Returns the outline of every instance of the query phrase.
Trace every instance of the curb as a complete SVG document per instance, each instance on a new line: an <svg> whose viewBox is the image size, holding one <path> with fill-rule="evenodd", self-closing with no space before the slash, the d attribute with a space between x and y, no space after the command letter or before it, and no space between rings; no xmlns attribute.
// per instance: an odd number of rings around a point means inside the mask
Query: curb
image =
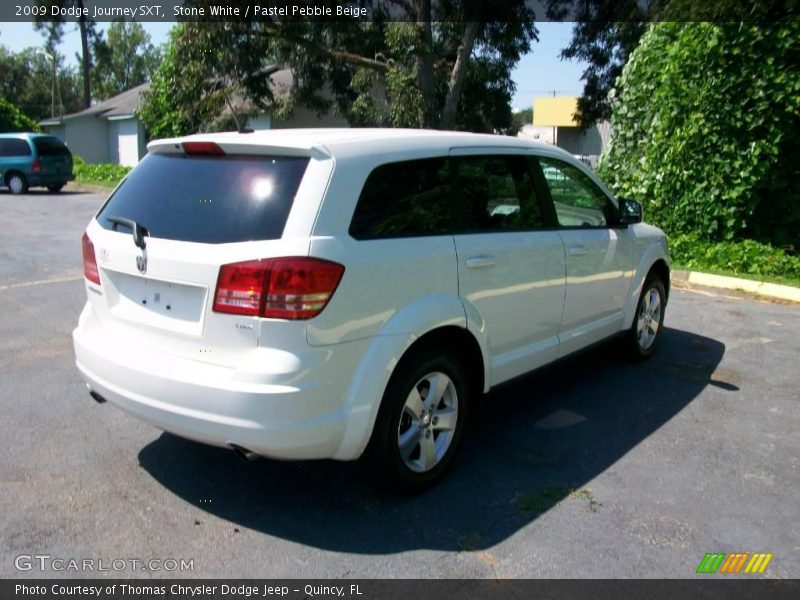
<svg viewBox="0 0 800 600"><path fill-rule="evenodd" d="M800 288L795 287L739 278L687 271L672 271L671 276L671 281L725 289L742 291L768 297L800 303Z"/></svg>

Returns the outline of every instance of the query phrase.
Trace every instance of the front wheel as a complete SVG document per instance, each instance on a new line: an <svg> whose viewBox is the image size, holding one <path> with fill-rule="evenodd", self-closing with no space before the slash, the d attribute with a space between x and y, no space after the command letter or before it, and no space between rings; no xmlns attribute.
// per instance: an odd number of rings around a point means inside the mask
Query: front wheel
<svg viewBox="0 0 800 600"><path fill-rule="evenodd" d="M666 300L666 295L664 285L661 279L656 276L649 276L643 286L633 323L628 335L628 343L631 356L638 360L649 358L654 352L663 328Z"/></svg>
<svg viewBox="0 0 800 600"><path fill-rule="evenodd" d="M402 362L392 377L383 398L366 458L373 475L385 483L411 491L423 489L438 480L444 473L455 455L462 433L469 401L469 386L461 364L457 359L441 352L419 355Z"/></svg>

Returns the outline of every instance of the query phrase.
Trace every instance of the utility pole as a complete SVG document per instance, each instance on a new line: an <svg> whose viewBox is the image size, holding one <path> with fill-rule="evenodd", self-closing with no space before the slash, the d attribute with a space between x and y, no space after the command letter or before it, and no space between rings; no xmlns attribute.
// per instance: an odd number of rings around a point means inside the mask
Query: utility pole
<svg viewBox="0 0 800 600"><path fill-rule="evenodd" d="M51 93L51 118L55 118L55 107L56 85L56 60L55 56L40 48L36 50L36 54L41 54L48 58L52 61Z"/></svg>

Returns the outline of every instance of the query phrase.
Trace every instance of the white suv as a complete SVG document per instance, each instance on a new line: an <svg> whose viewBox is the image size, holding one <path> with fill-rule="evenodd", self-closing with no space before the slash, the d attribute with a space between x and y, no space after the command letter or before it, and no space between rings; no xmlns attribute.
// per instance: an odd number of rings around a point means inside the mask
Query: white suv
<svg viewBox="0 0 800 600"><path fill-rule="evenodd" d="M589 170L560 149L509 137L415 130L344 129L212 134L151 142L148 154L105 203L82 236L87 302L73 335L77 364L96 400L109 401L157 427L194 440L237 450L240 454L288 459L356 459L364 455L379 473L406 487L420 487L437 479L453 459L470 405L490 388L613 335L623 332L635 357L651 355L661 334L669 285L667 239L661 230L641 223L641 206L632 200L617 201Z"/></svg>

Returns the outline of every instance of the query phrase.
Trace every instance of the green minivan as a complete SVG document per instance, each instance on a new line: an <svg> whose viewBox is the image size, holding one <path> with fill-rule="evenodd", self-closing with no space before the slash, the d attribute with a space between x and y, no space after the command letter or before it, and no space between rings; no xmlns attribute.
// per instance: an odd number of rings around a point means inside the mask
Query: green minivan
<svg viewBox="0 0 800 600"><path fill-rule="evenodd" d="M0 185L8 187L12 194L23 194L31 187L45 187L51 192L59 192L67 182L75 179L72 154L64 143L56 137L51 135L31 133L0 133Z"/></svg>

